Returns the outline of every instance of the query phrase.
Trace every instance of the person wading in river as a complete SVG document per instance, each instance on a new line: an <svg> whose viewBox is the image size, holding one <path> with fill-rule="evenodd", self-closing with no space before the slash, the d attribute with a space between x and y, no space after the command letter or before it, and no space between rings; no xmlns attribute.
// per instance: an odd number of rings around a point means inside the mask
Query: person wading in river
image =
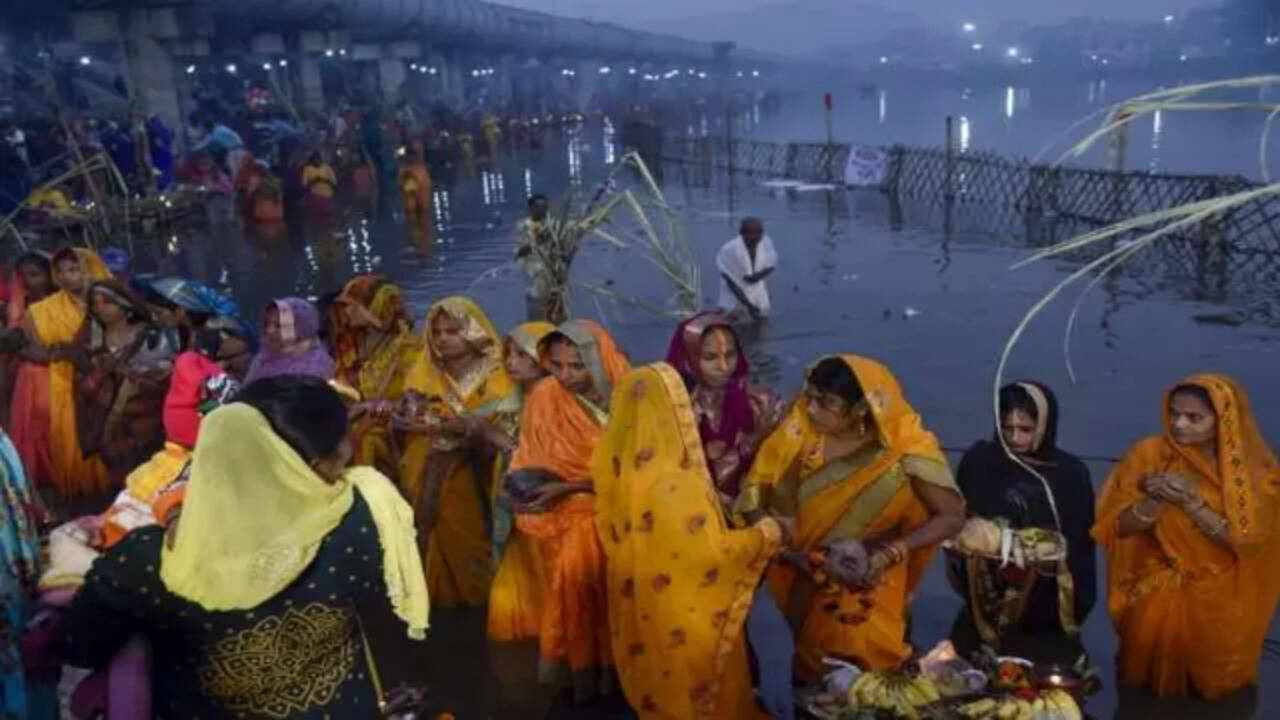
<svg viewBox="0 0 1280 720"><path fill-rule="evenodd" d="M764 281L777 267L778 259L772 240L764 233L763 223L756 217L748 217L742 221L739 235L722 246L716 257L717 269L721 277L720 308L727 312L740 314L745 312L754 320L767 316L770 311L770 299L767 287Z"/></svg>

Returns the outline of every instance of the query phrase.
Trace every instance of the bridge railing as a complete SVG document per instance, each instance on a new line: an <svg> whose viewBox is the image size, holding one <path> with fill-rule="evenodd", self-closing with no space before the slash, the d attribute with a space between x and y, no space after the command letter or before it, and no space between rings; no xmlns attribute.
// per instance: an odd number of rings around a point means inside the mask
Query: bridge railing
<svg viewBox="0 0 1280 720"><path fill-rule="evenodd" d="M891 228L906 223L940 225L951 231L997 233L1037 247L1052 244L1078 234L1145 213L1245 190L1257 184L1238 176L1157 174L1039 165L987 152L948 152L942 148L894 146L882 149L889 157L881 185L870 188L886 195ZM1151 269L1158 269L1163 282L1171 279L1191 288L1195 297L1208 300L1243 299L1250 318L1280 321L1280 203L1274 195L1237 207L1158 242L1125 266L1126 275L1140 282L1152 282ZM845 165L852 148L849 144L779 143L720 137L669 136L663 139L662 158L684 165L693 178L708 182L716 171L813 183L843 183ZM1094 257L1112 246L1087 249L1072 257L1081 261Z"/></svg>

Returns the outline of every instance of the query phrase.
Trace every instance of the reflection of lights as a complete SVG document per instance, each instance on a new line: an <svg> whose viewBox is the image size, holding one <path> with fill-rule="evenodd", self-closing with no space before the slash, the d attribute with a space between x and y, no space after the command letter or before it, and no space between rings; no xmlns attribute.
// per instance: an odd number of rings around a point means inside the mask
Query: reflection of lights
<svg viewBox="0 0 1280 720"><path fill-rule="evenodd" d="M176 235L172 235L167 245L167 249L169 253L175 255L179 253L178 238Z"/></svg>
<svg viewBox="0 0 1280 720"><path fill-rule="evenodd" d="M186 74L190 75L195 73L196 69L197 68L193 65L188 65L186 68Z"/></svg>
<svg viewBox="0 0 1280 720"><path fill-rule="evenodd" d="M237 66L233 63L227 64L225 68L228 73L232 74L236 74L238 71Z"/></svg>
<svg viewBox="0 0 1280 720"><path fill-rule="evenodd" d="M879 91L878 106L878 115L879 121L882 125L886 122L887 114L887 91L882 89Z"/></svg>
<svg viewBox="0 0 1280 720"><path fill-rule="evenodd" d="M1019 48L1015 47L1010 47L1006 49L1006 54L1008 57L1015 58L1019 57L1020 53Z"/></svg>
<svg viewBox="0 0 1280 720"><path fill-rule="evenodd" d="M604 161L606 165L612 165L616 159L615 134L616 134L614 126L610 118L606 117L604 119L603 131Z"/></svg>
<svg viewBox="0 0 1280 720"><path fill-rule="evenodd" d="M525 197L531 197L533 194L533 186L531 169L526 166L524 173L524 193Z"/></svg>
<svg viewBox="0 0 1280 720"><path fill-rule="evenodd" d="M1025 57L1020 60L1021 64L1028 65L1033 64L1033 58L1029 57Z"/></svg>
<svg viewBox="0 0 1280 720"><path fill-rule="evenodd" d="M1015 89L1011 86L1006 88L1005 99L1005 114L1006 118L1013 118L1015 113L1016 97Z"/></svg>
<svg viewBox="0 0 1280 720"><path fill-rule="evenodd" d="M89 56L81 56L79 59L79 63L84 66L90 65L92 61Z"/></svg>
<svg viewBox="0 0 1280 720"><path fill-rule="evenodd" d="M1273 46L1280 45L1280 35L1270 35L1265 38L1265 44L1269 46Z"/></svg>
<svg viewBox="0 0 1280 720"><path fill-rule="evenodd" d="M959 136L959 148L961 152L966 152L970 149L972 131L970 121L967 116L960 117Z"/></svg>
<svg viewBox="0 0 1280 720"><path fill-rule="evenodd" d="M1159 169L1160 159L1160 152L1163 130L1163 119L1161 110L1156 110L1152 116L1152 134L1151 147L1152 153L1149 165L1150 172L1155 172Z"/></svg>

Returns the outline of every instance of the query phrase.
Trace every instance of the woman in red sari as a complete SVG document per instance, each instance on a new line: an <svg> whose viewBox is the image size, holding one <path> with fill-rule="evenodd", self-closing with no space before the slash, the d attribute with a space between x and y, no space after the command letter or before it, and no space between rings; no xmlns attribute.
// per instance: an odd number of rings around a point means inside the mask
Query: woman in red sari
<svg viewBox="0 0 1280 720"><path fill-rule="evenodd" d="M785 408L776 394L767 388L750 384L750 366L738 337L727 317L718 312L705 312L681 322L672 338L666 362L677 370L686 384L695 413L708 467L724 507L730 507L738 495L741 479L749 468L760 443L780 420Z"/></svg>

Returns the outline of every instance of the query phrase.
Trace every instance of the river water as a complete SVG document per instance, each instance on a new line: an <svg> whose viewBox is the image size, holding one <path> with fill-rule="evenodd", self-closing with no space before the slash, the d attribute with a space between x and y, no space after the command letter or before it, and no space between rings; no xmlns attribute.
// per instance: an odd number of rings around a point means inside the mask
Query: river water
<svg viewBox="0 0 1280 720"><path fill-rule="evenodd" d="M824 142L826 135L822 96L824 91L834 94L833 133L835 141L872 145L943 146L946 116L955 117L955 141L962 150L986 151L1056 163L1067 149L1103 124L1101 116L1071 132L1065 132L1072 124L1122 101L1161 89L1219 80L1191 75L1168 75L1143 78L1056 76L1045 72L1010 76L1006 81L941 75L908 78L888 72L876 77L853 76L831 86L796 89L784 94L779 114L768 116L751 107L744 111L739 132L759 140ZM1199 173L1241 175L1254 180L1262 178L1258 151L1268 112L1259 108L1227 111L1162 110L1139 118L1130 125L1126 168L1133 170L1172 173ZM1274 105L1280 101L1280 87L1210 93L1198 99ZM1105 141L1084 157L1069 159L1069 164L1109 168ZM1273 170L1280 173L1280 150L1273 141L1267 158Z"/></svg>
<svg viewBox="0 0 1280 720"><path fill-rule="evenodd" d="M854 352L883 360L896 372L911 401L949 449L960 449L992 433L991 382L1001 347L1023 314L1072 266L1048 261L1012 273L1008 267L1027 252L998 238L977 235L946 237L919 227L891 233L883 201L876 194L783 190L739 178L730 194L724 182L694 188L670 165L663 185L668 202L680 212L701 267L705 305L715 298L713 255L746 212L761 217L780 254L781 265L770 281L775 311L749 350L759 377L786 394L797 390L805 366L821 353ZM227 285L251 309L274 296L335 290L354 272L376 270L402 284L418 317L434 299L457 293L470 294L502 329L524 320L523 279L511 270L495 271L511 259L513 231L529 192L561 193L566 186L589 192L618 153L598 127L571 134L539 155L506 159L499 171L437 184L437 241L424 247L410 241L402 221L393 214L348 217L329 230L272 239L247 237L232 224L163 238L138 258L139 269L180 273ZM1012 355L1008 376L1040 379L1057 390L1063 411L1059 439L1063 448L1090 457L1096 485L1101 483L1112 459L1159 426L1161 392L1187 374L1209 370L1232 374L1252 393L1260 424L1280 441L1280 407L1266 401L1280 393L1280 329L1204 324L1195 319L1224 309L1188 301L1174 287L1151 295L1152 284L1120 280L1105 284L1083 301L1071 348L1077 380L1073 385L1064 365L1063 328L1072 300L1057 303L1030 327ZM429 687L433 706L461 717L609 717L620 711L616 705L574 712L533 689L534 647L488 648L481 613L439 612L429 642L411 647L389 631L376 631L386 684L406 682ZM663 357L674 321L578 292L573 304L577 314L603 321L637 364ZM613 286L659 305L670 288L644 259L591 240L575 262L575 280ZM1263 689L1213 706L1184 702L1124 711L1123 717L1280 717L1279 659L1266 660ZM914 600L914 637L928 646L945 636L959 604L936 565ZM1088 705L1095 717L1112 717L1119 702L1112 678L1115 643L1102 599L1085 627L1086 644L1108 683Z"/></svg>

